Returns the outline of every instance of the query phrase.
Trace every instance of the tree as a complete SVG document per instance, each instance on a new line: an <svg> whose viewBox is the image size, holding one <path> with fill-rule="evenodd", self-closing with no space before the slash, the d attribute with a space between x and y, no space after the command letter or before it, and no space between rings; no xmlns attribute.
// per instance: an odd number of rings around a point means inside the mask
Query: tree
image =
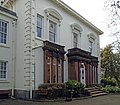
<svg viewBox="0 0 120 105"><path fill-rule="evenodd" d="M108 15L106 20L108 21L106 21L107 25L108 30L109 28L110 36L114 37L115 40L110 44L113 44L114 48L115 51L119 53L120 53L120 27L119 29L120 25L120 1L118 0L105 0L104 7L104 9Z"/></svg>
<svg viewBox="0 0 120 105"><path fill-rule="evenodd" d="M112 48L111 44L109 45L108 45L103 49L101 49L101 68L104 68L105 70L105 77L109 77L110 75L111 67L110 63L111 65L111 56L113 55Z"/></svg>
<svg viewBox="0 0 120 105"><path fill-rule="evenodd" d="M101 67L105 69L105 77L108 78L112 78L110 79L114 78L119 86L120 86L120 54L118 53L114 53L114 49L113 51L114 46L112 46L111 44L107 46L103 49L101 49Z"/></svg>

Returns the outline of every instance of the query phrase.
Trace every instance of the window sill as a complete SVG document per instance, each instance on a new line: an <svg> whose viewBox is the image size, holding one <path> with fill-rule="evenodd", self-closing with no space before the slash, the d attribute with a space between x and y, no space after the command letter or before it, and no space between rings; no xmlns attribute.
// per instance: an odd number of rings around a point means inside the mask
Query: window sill
<svg viewBox="0 0 120 105"><path fill-rule="evenodd" d="M7 80L0 80L0 83L9 83L9 81Z"/></svg>
<svg viewBox="0 0 120 105"><path fill-rule="evenodd" d="M11 48L6 44L1 44L0 42L0 47L7 48Z"/></svg>
<svg viewBox="0 0 120 105"><path fill-rule="evenodd" d="M42 41L44 41L44 39L42 38L36 37L35 39Z"/></svg>

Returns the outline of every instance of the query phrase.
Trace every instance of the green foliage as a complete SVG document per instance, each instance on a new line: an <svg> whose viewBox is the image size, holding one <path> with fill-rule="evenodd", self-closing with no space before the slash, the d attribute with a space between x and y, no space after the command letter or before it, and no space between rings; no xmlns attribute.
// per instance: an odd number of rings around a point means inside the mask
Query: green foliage
<svg viewBox="0 0 120 105"><path fill-rule="evenodd" d="M38 87L38 93L41 99L42 98L46 98L51 99L59 97L64 97L65 95L65 84L63 83L47 83L45 84L40 84Z"/></svg>
<svg viewBox="0 0 120 105"><path fill-rule="evenodd" d="M75 80L70 80L65 83L66 85L66 90L70 90L72 92L73 96L77 96L84 91L84 85L81 83Z"/></svg>
<svg viewBox="0 0 120 105"><path fill-rule="evenodd" d="M48 90L56 88L60 88L64 89L65 88L65 84L63 83L48 83L44 84L40 84L38 87L38 89L43 88L44 89L48 89Z"/></svg>
<svg viewBox="0 0 120 105"><path fill-rule="evenodd" d="M109 45L107 46L103 49L101 49L101 56L100 54L101 58L101 67L104 68L109 64L109 61L108 61L113 53L112 50L112 45Z"/></svg>
<svg viewBox="0 0 120 105"><path fill-rule="evenodd" d="M105 87L107 85L112 86L116 86L116 82L111 80L106 79L102 79L101 82Z"/></svg>
<svg viewBox="0 0 120 105"><path fill-rule="evenodd" d="M104 68L105 70L105 77L107 78L111 77L109 78L112 78L116 79L118 85L120 86L120 53L115 53L114 54L113 49L114 48L111 44L107 46L103 49L101 49L101 68Z"/></svg>
<svg viewBox="0 0 120 105"><path fill-rule="evenodd" d="M102 88L103 91L107 93L120 93L120 88L112 86L107 85L107 86Z"/></svg>

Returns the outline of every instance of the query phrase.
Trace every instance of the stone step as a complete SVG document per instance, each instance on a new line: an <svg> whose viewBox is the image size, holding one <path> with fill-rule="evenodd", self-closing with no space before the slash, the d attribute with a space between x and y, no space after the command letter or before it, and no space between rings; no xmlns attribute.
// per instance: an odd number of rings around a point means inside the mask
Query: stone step
<svg viewBox="0 0 120 105"><path fill-rule="evenodd" d="M102 96L102 95L106 95L108 94L101 92L103 93L94 94L90 95L93 97Z"/></svg>
<svg viewBox="0 0 120 105"><path fill-rule="evenodd" d="M104 93L101 91L92 91L91 94L100 93Z"/></svg>
<svg viewBox="0 0 120 105"><path fill-rule="evenodd" d="M87 90L90 94L92 97L97 97L98 96L105 95L107 94L102 91L97 87L88 87L90 88L85 88L85 90Z"/></svg>
<svg viewBox="0 0 120 105"><path fill-rule="evenodd" d="M95 89L100 89L97 87L88 87L84 89L90 90Z"/></svg>
<svg viewBox="0 0 120 105"><path fill-rule="evenodd" d="M99 91L99 89L98 89L92 89L87 91L90 91L88 92Z"/></svg>
<svg viewBox="0 0 120 105"><path fill-rule="evenodd" d="M98 91L100 89L96 88L86 88L84 89L90 92L94 91Z"/></svg>

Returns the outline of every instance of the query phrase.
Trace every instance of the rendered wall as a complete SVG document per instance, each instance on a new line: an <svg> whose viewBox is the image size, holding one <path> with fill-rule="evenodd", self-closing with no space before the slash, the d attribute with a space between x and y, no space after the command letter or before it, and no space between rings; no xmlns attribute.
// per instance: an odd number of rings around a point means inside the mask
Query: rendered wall
<svg viewBox="0 0 120 105"><path fill-rule="evenodd" d="M14 80L15 76L14 78L15 63L15 55L14 57L15 51L15 32L16 28L15 28L16 26L14 22L16 22L12 20L15 20L11 18L2 14L1 12L0 14L0 20L2 20L8 22L8 32L7 39L7 43L6 45L2 44L0 44L0 60L4 61L8 61L7 70L7 79L5 80L0 80L0 90L13 89L14 85Z"/></svg>

